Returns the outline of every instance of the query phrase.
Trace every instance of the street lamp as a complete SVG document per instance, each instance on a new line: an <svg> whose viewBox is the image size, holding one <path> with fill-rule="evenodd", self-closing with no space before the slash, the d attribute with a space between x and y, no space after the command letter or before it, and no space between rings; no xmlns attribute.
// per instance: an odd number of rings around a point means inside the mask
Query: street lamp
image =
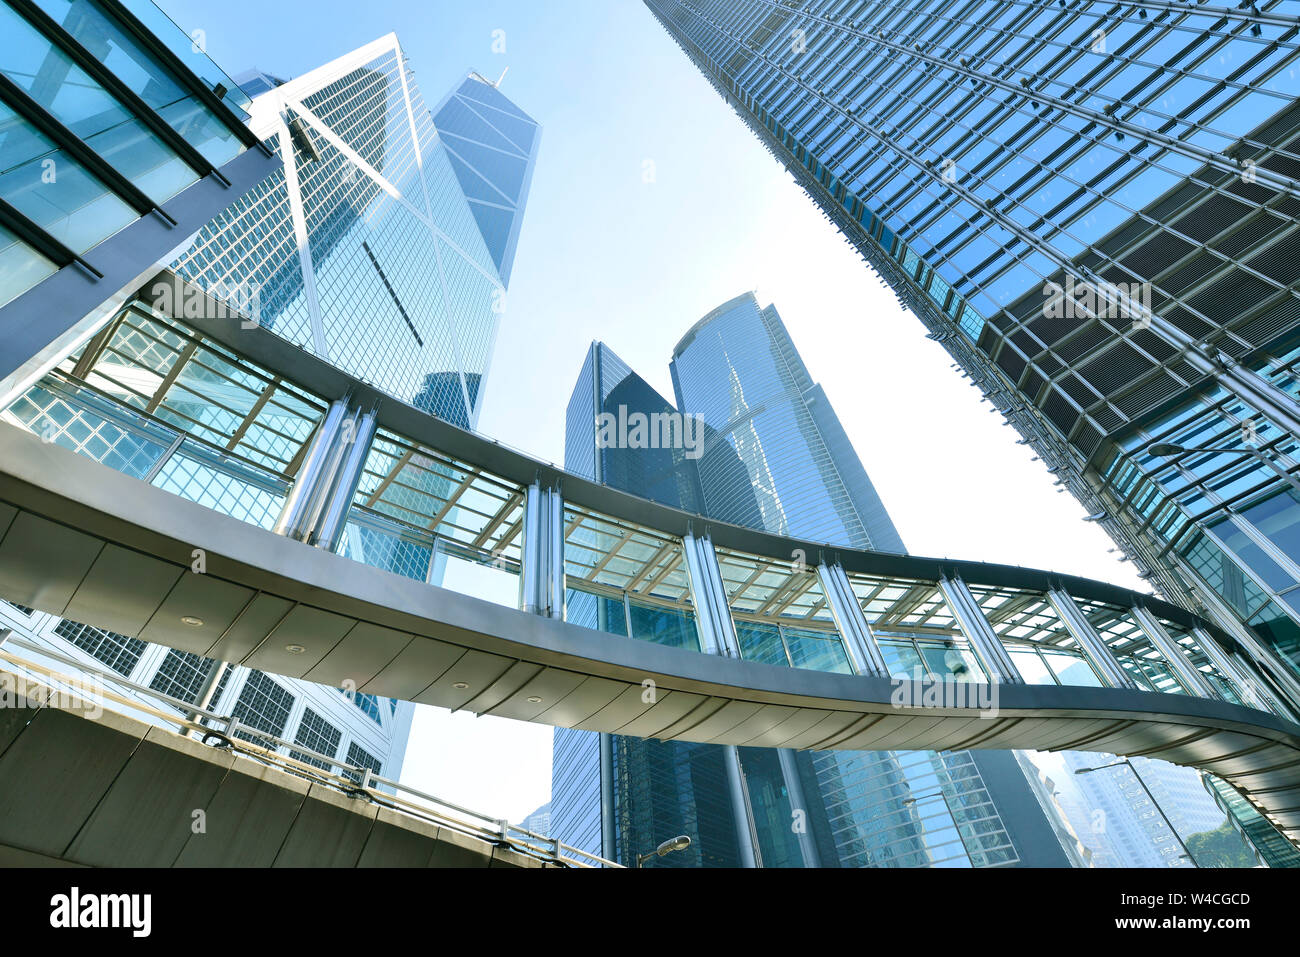
<svg viewBox="0 0 1300 957"><path fill-rule="evenodd" d="M961 831L959 822L946 793L940 787L929 793L923 792L920 796L921 801L936 796L942 799L962 845L963 851L970 861L970 852L964 836ZM914 795L906 798L901 802L905 806L910 806L918 804L918 797Z"/></svg>
<svg viewBox="0 0 1300 957"><path fill-rule="evenodd" d="M1149 447L1148 452L1154 456L1164 458L1189 453L1238 454L1242 452L1249 453L1266 464L1271 470L1300 493L1300 479L1283 469L1269 456L1252 444L1247 443L1241 448L1189 448L1173 443L1158 443Z"/></svg>
<svg viewBox="0 0 1300 957"><path fill-rule="evenodd" d="M1117 762L1092 768L1079 768L1074 771L1075 775L1080 775L1123 765L1127 765L1168 828L1175 838L1183 852L1178 859L1188 859L1194 867L1200 867L1160 805L1139 774L1137 769L1128 758L1124 758Z"/></svg>
<svg viewBox="0 0 1300 957"><path fill-rule="evenodd" d="M690 846L692 842L690 837L686 835L681 835L662 843L653 851L638 855L635 866L640 869L646 861L656 857L663 857L672 852L684 850Z"/></svg>

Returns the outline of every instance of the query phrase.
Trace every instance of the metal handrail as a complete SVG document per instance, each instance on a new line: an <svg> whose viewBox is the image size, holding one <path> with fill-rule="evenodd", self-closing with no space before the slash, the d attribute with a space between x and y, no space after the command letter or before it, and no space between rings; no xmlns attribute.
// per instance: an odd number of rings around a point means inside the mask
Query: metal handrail
<svg viewBox="0 0 1300 957"><path fill-rule="evenodd" d="M178 728L181 735L198 734L203 744L223 747L352 796L360 797L395 811L501 845L542 860L566 866L619 868L623 866L552 838L443 799L374 773L370 768L353 766L330 756L241 724L232 716L222 716L166 694L94 668L54 650L11 636L0 649L0 660L35 675L51 686L62 685L84 699L84 680L60 673L16 654L11 649L17 647L78 668L101 682L94 694ZM145 701L133 699L109 689L110 683L152 698L195 718L165 712ZM278 751L281 747L341 770L338 774ZM239 734L253 735L269 743L269 748L235 737ZM384 785L429 804L377 789ZM208 743L216 730L221 736L220 746Z"/></svg>

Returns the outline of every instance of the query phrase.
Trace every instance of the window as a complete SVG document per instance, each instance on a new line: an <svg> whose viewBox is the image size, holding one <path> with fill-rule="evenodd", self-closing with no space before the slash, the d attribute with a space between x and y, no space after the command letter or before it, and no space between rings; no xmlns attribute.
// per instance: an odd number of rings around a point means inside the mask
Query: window
<svg viewBox="0 0 1300 957"><path fill-rule="evenodd" d="M346 762L350 766L358 768L368 768L376 775L381 773L382 766L379 760L374 756L354 742L349 747ZM347 777L358 783L362 779L354 772L345 772Z"/></svg>
<svg viewBox="0 0 1300 957"><path fill-rule="evenodd" d="M192 703L197 703L199 693L211 670L217 664L213 660L199 655L172 649L168 653L150 683L150 688L175 698Z"/></svg>
<svg viewBox="0 0 1300 957"><path fill-rule="evenodd" d="M254 670L249 673L232 713L239 722L265 734L277 737L282 736L295 699L293 695L262 672ZM237 736L257 742L259 736L239 731Z"/></svg>
<svg viewBox="0 0 1300 957"><path fill-rule="evenodd" d="M55 633L124 676L130 676L147 646L143 641L65 619L56 626Z"/></svg>
<svg viewBox="0 0 1300 957"><path fill-rule="evenodd" d="M311 709L305 708L294 739L295 743L318 753L332 757L336 756L341 737L341 732ZM325 770L331 770L332 766L326 762L298 751L290 750L290 757Z"/></svg>

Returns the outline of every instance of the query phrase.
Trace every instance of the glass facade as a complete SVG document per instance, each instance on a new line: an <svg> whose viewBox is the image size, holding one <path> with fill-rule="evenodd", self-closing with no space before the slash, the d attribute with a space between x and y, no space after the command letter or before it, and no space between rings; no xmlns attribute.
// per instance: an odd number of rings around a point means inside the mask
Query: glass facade
<svg viewBox="0 0 1300 957"><path fill-rule="evenodd" d="M175 271L284 337L400 399L464 427L473 427L481 407L481 387L504 308L503 248L488 244L497 235L482 228L485 207L481 195L465 186L477 168L503 178L504 158L491 167L476 151L473 170L450 153L451 142L465 153L480 149L463 126L443 132L425 105L399 44L389 38L284 84L259 71L247 75L255 89L268 88L252 100L253 127L280 152L286 167L209 224L171 264ZM508 108L515 123L532 131L522 172L513 180L510 235L516 238L539 132L503 95L471 78L449 96L445 118L465 124L473 108L462 104L470 87L496 105L476 107L494 116Z"/></svg>
<svg viewBox="0 0 1300 957"><path fill-rule="evenodd" d="M527 195L540 141L540 126L499 91L497 85L473 73L433 113L440 140L468 202L502 282L508 284L517 245Z"/></svg>
<svg viewBox="0 0 1300 957"><path fill-rule="evenodd" d="M700 480L706 513L712 517L810 540L897 552L906 551L823 392L810 378L774 306L761 307L751 292L721 305L698 322L676 346L670 365L678 407L699 416L709 428L710 440L730 445L731 455L700 458ZM727 468L738 458L743 469Z"/></svg>
<svg viewBox="0 0 1300 957"><path fill-rule="evenodd" d="M1022 861L1009 831L1030 822L1004 823L971 754L828 752L812 755L757 748L728 748L556 729L554 743L552 802L558 837L568 843L579 837L601 842L586 847L625 863L680 832L693 837L690 850L655 860L654 866L741 866L751 857L759 866L998 866ZM671 370L678 403L675 409L602 343L593 343L566 410L566 469L672 506L785 535L903 553L902 542L821 390L811 379L773 307L763 308L747 293L711 312L687 333L674 351ZM852 674L850 662L819 584L785 564L718 548L717 559L742 658L775 665ZM583 568L570 572L567 619L619 635L676 643L681 631L661 618L690 625L689 611L664 609L647 629L630 593L593 594L576 581ZM697 414L705 437L701 456L688 458L681 449L639 448L601 441L596 417L677 412ZM903 621L894 640L880 634L881 649L911 677L912 665L950 675L960 665L966 679L989 680L960 636L929 647ZM1022 773L994 769L1001 787L1029 792ZM641 575L669 586L672 576Z"/></svg>
<svg viewBox="0 0 1300 957"><path fill-rule="evenodd" d="M1138 566L1169 598L1226 621L1275 690L1300 705L1300 649L1292 527L1297 524L1296 469L1300 259L1295 254L1300 193L1300 111L1295 102L1297 16L1286 2L1218 8L1080 3L1049 7L997 0L893 6L860 0L814 0L794 6L765 0L646 0L646 6L766 146ZM1172 443L1192 451L1155 455L1151 445Z"/></svg>
<svg viewBox="0 0 1300 957"><path fill-rule="evenodd" d="M160 205L245 152L253 138L241 127L248 101L192 41L169 22L161 35L135 32L162 16L147 0L108 5L91 0L42 0L29 4L0 4L0 263L0 307L5 305L152 210L169 219ZM206 80L203 94L195 87Z"/></svg>
<svg viewBox="0 0 1300 957"><path fill-rule="evenodd" d="M287 83L261 71L248 74L253 100L213 65L197 72L229 108L245 111L253 130L286 164L202 228L170 264L181 280L379 388L468 429L476 418L501 307L502 276L396 40L388 37ZM130 300L97 335L6 406L3 418L126 474L230 516L271 530L281 518L311 438L321 429L330 405L262 371L176 321L186 314L178 302ZM197 178L193 155L220 164L244 144L210 116L208 103L190 93L92 1L38 3L108 68L102 82L8 6L0 6L0 68L151 200L161 201ZM417 455L404 440L380 431L362 464L337 550L349 557L424 581L439 581L451 561L475 564L484 556L455 542L454 528L472 529L488 495L441 507L464 478L435 454ZM270 734L326 755L396 775L401 765L414 705L233 666L223 671L213 704L248 726L245 735ZM0 139L4 146L0 196L78 253L139 215L57 142L9 106L0 96ZM199 699L215 661L38 613L14 631L44 647L69 647L97 666L189 702ZM13 234L0 233L5 294L52 271ZM170 140L137 116L122 89L130 89L178 131L189 130L189 151L168 153ZM424 507L441 515L443 543L402 523ZM175 54L187 63L190 38L155 10L140 16L186 49ZM526 175L515 184L511 254L527 189ZM485 114L518 109L492 88ZM41 173L53 165L58 188L41 186ZM539 133L531 120L527 175Z"/></svg>

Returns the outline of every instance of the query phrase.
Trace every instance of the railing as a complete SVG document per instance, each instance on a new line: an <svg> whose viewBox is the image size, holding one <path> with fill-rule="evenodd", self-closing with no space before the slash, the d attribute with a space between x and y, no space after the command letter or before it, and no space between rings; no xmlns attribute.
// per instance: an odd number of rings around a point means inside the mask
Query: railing
<svg viewBox="0 0 1300 957"><path fill-rule="evenodd" d="M576 624L663 644L813 670L912 677L919 665L928 676L994 682L1105 685L1222 698L1287 715L1286 694L1258 679L1256 665L1215 645L1214 625L1136 593L1024 569L1027 584L1006 584L1005 568L981 584L982 566L851 551L748 532L637 499L557 470L385 399L359 454L333 455L335 462L356 458L356 471L323 475L302 465L317 452L331 408L360 401L366 386L353 382L347 400L330 397L339 373L305 353L288 371L259 364L231 351L275 339L262 329L243 332L226 347L218 325L201 334L137 301L124 308L100 354L70 358L2 412L5 419L158 487L263 528L272 528L297 487L345 490L329 507L344 518L341 538L324 545L349 558L419 581L443 584L442 570L461 562L502 573L491 600L510 601L554 617L567 614ZM538 475L564 487L564 499L551 515L528 514ZM1083 660L1085 667L1057 674L1062 655ZM713 531L718 547L691 532L693 521ZM528 530L555 551L528 551ZM316 375L328 369L329 387Z"/></svg>
<svg viewBox="0 0 1300 957"><path fill-rule="evenodd" d="M97 669L57 651L11 635L0 644L0 661L35 677L51 687L65 689L85 701L87 680L63 674L15 653L16 648L65 665L94 678L98 685L90 694L125 707L212 747L225 749L347 795L381 805L402 814L521 852L539 860L565 866L622 868L618 864L504 820L488 816L374 773L370 768L350 765L339 759L242 724L234 717L198 708L194 704ZM110 684L127 690L139 697L130 697L111 690Z"/></svg>

